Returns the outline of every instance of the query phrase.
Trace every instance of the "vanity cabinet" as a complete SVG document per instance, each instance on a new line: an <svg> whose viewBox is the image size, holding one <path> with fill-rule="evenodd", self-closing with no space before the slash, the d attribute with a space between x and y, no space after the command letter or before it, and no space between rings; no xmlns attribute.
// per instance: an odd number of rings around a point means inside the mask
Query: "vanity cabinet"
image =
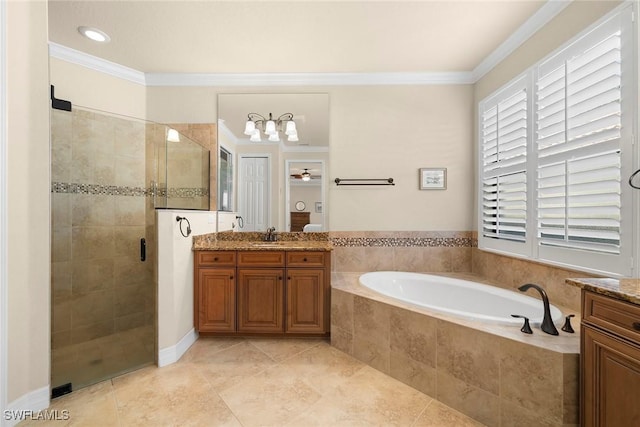
<svg viewBox="0 0 640 427"><path fill-rule="evenodd" d="M194 324L198 332L216 334L326 335L328 331L330 300L329 284L330 270L330 251L301 251L267 250L263 251L196 251L194 279Z"/></svg>
<svg viewBox="0 0 640 427"><path fill-rule="evenodd" d="M325 307L329 305L325 298L325 259L326 255L322 252L287 252L287 281L286 292L287 298L286 329L287 333L321 333L327 330L325 324Z"/></svg>
<svg viewBox="0 0 640 427"><path fill-rule="evenodd" d="M284 293L285 256L283 251L238 251L238 284L237 291L238 299L237 303L238 327L236 331L246 333L284 333L283 311L284 303L283 297Z"/></svg>
<svg viewBox="0 0 640 427"><path fill-rule="evenodd" d="M583 317L581 327L581 425L587 427L597 426L602 427L625 427L640 424L640 408L638 397L640 386L640 306L589 291L583 289L582 294Z"/></svg>
<svg viewBox="0 0 640 427"><path fill-rule="evenodd" d="M235 295L235 273L236 256L235 252L213 251L209 252L197 252L195 257L197 266L194 277L195 281L198 285L194 290L195 307L194 312L194 322L196 329L202 332L226 332L235 331L236 327L235 320L236 316L235 311L236 306Z"/></svg>

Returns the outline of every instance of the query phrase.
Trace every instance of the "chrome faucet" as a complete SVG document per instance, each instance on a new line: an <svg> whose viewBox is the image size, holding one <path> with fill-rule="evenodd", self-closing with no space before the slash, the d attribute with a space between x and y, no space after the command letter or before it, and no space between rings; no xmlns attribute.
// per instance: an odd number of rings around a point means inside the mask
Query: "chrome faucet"
<svg viewBox="0 0 640 427"><path fill-rule="evenodd" d="M275 227L271 227L267 229L267 232L264 238L264 241L272 242L276 241Z"/></svg>
<svg viewBox="0 0 640 427"><path fill-rule="evenodd" d="M521 291L524 292L531 288L536 289L540 294L542 299L544 310L543 320L540 326L541 330L546 333L553 335L559 335L559 334L551 318L550 310L550 306L548 297L544 289L538 285L534 284L526 284L517 288Z"/></svg>

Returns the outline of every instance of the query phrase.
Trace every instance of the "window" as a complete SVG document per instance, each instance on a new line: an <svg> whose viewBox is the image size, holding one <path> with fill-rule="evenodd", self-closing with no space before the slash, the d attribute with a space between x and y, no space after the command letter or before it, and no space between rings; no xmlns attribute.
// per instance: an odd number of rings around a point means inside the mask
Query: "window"
<svg viewBox="0 0 640 427"><path fill-rule="evenodd" d="M599 22L566 46L543 60L509 85L482 101L479 106L479 133L480 151L479 244L481 248L525 256L548 262L600 272L627 275L632 273L632 233L631 222L633 215L631 188L624 185L624 178L630 174L633 155L633 118L637 107L634 103L633 46L630 5Z"/></svg>
<svg viewBox="0 0 640 427"><path fill-rule="evenodd" d="M525 242L527 235L526 227L527 221L527 168L528 113L528 92L525 79L520 79L482 104L481 129L480 133L481 149L481 201L482 237L505 242L500 244L504 249L511 242ZM517 247L512 247L511 251L517 251Z"/></svg>

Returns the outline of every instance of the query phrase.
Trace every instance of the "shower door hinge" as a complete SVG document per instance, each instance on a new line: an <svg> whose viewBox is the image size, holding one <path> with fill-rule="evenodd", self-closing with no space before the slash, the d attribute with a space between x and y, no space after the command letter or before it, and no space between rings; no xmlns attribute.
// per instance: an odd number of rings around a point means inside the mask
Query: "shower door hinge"
<svg viewBox="0 0 640 427"><path fill-rule="evenodd" d="M54 93L54 86L50 84L50 89L51 105L53 109L61 110L66 111L72 111L72 103L69 101L64 100L55 98Z"/></svg>

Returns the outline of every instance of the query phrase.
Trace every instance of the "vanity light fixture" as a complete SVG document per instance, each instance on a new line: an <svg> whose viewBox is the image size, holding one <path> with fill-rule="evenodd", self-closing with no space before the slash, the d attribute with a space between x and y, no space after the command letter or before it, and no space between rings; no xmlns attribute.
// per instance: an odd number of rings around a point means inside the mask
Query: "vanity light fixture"
<svg viewBox="0 0 640 427"><path fill-rule="evenodd" d="M288 141L294 142L299 141L295 122L294 122L292 113L285 113L274 119L270 112L268 118L258 113L249 113L244 132L245 135L250 135L250 142L261 142L260 129L267 136L269 141L274 142L280 142L279 132L283 132L288 137Z"/></svg>
<svg viewBox="0 0 640 427"><path fill-rule="evenodd" d="M80 26L78 28L78 32L91 40L101 43L107 43L110 41L110 37L104 32L94 27Z"/></svg>

